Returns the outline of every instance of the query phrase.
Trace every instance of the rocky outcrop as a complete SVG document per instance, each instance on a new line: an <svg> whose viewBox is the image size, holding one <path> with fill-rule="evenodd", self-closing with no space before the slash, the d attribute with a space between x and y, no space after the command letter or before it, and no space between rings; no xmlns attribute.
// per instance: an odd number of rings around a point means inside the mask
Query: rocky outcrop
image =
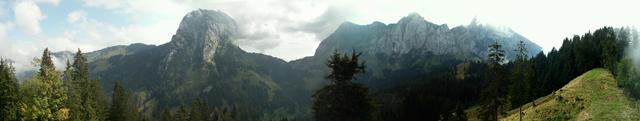
<svg viewBox="0 0 640 121"><path fill-rule="evenodd" d="M485 25L480 25L474 20L469 26L460 26L450 29L446 24L440 25L434 24L426 20L421 16L416 13L412 13L395 23L387 25L377 22L367 25L358 25L348 22L343 23L336 31L322 42L316 51L316 55L325 56L334 50L346 50L355 49L367 53L376 54L381 53L389 55L400 55L405 54L413 50L418 50L427 52L438 55L454 55L461 59L478 59L482 60L486 57L488 45L492 42L497 41L503 44L506 50L514 50L518 41L524 41L528 49L531 56L537 54L541 49L539 46L520 35L508 29L504 30L494 27ZM510 58L514 57L515 53L511 51L507 51L507 56Z"/></svg>
<svg viewBox="0 0 640 121"><path fill-rule="evenodd" d="M173 37L171 42L166 45L170 51L165 59L166 63L173 60L176 54L193 53L197 55L190 57L193 59L201 60L205 63L215 65L213 60L217 50L221 45L230 43L231 39L238 31L237 23L229 16L221 11L200 9L200 10L193 11L184 16L176 33Z"/></svg>

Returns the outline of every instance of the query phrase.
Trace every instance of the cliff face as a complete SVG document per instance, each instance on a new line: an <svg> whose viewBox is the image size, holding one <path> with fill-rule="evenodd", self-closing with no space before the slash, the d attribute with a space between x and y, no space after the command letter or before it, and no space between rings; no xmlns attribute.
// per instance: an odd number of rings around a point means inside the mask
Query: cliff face
<svg viewBox="0 0 640 121"><path fill-rule="evenodd" d="M236 22L229 16L223 12L210 10L197 10L191 12L184 16L176 33L166 47L170 51L164 61L172 61L175 54L196 54L188 57L196 61L202 60L204 63L216 65L213 60L218 48L222 45L235 46L230 44L231 39L238 31Z"/></svg>
<svg viewBox="0 0 640 121"><path fill-rule="evenodd" d="M368 53L382 53L390 55L406 54L412 50L418 50L438 55L455 55L460 59L469 59L484 60L486 57L488 44L497 41L504 45L504 50L514 50L518 41L524 41L529 51L528 55L532 56L542 50L539 46L518 34L510 30L505 31L496 29L495 27L479 25L474 21L469 26L459 26L451 29L446 25L436 25L426 20L415 12L401 19L396 23L385 25L383 23L377 22L367 25L358 25L348 22L344 23L331 35L322 42L316 51L316 55L325 56L329 54L335 49L340 50L345 50L354 49ZM514 51L507 51L508 58L516 57Z"/></svg>

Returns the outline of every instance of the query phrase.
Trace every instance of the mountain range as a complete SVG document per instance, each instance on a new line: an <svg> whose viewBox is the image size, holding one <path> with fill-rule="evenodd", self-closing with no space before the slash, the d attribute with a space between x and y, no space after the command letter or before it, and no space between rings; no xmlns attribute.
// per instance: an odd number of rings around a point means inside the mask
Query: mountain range
<svg viewBox="0 0 640 121"><path fill-rule="evenodd" d="M169 42L158 46L142 44L120 45L86 53L90 66L91 78L101 81L105 89L110 89L116 81L122 82L125 87L133 91L136 96L140 100L141 110L150 115L157 115L161 109L175 109L179 106L188 104L196 98L203 98L213 106L232 106L238 108L246 119L276 119L282 117L309 117L312 93L328 82L324 78L329 71L325 64L330 54L334 52L346 53L353 50L364 53L362 57L367 66L366 73L357 76L357 81L366 85L374 92L394 87L397 81L435 71L440 67L454 62L473 61L482 61L486 59L488 45L496 41L504 45L508 58L514 59L516 44L522 40L528 49L527 54L533 56L542 50L539 46L513 31L501 29L492 26L479 24L474 20L468 25L449 28L446 24L438 25L428 21L414 12L396 22L388 25L377 21L367 25L360 25L349 22L342 23L334 32L321 42L314 55L289 62L268 55L246 52L233 43L238 32L238 26L233 18L221 11L200 9L193 11L184 16L176 33ZM72 52L58 52L53 55L63 59L74 57Z"/></svg>

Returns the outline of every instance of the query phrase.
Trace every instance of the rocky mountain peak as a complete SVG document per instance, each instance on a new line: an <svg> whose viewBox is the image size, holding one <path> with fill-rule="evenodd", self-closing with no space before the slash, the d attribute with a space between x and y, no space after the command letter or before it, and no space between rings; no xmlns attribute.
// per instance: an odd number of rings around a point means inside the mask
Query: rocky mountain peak
<svg viewBox="0 0 640 121"><path fill-rule="evenodd" d="M404 17L399 20L397 24L402 25L425 25L436 26L436 25L428 21L423 17L417 13L410 13L409 15Z"/></svg>
<svg viewBox="0 0 640 121"><path fill-rule="evenodd" d="M173 37L170 43L166 45L169 52L165 60L168 62L176 58L176 54L182 54L189 60L202 60L206 63L213 64L213 58L216 52L221 46L232 45L231 43L232 38L238 31L238 25L230 16L219 10L210 10L200 9L188 13L184 16L176 33ZM195 55L193 56L186 56L187 55Z"/></svg>
<svg viewBox="0 0 640 121"><path fill-rule="evenodd" d="M218 10L212 10L200 9L191 12L184 16L177 31L178 36L179 35L195 33L207 33L219 35L231 36L237 33L238 29L237 24L232 18L223 12Z"/></svg>

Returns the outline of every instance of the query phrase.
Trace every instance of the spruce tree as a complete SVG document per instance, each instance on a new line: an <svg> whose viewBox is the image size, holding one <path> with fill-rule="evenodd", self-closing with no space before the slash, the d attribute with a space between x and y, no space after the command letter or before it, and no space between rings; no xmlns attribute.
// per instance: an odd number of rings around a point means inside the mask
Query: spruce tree
<svg viewBox="0 0 640 121"><path fill-rule="evenodd" d="M327 64L327 66L331 69L331 73L326 78L330 80L330 84L315 92L313 96L314 100L313 109L313 116L318 121L367 121L372 120L372 115L374 107L368 94L368 89L363 85L352 82L355 74L363 73L365 68L364 63L360 63L358 60L361 54L354 51L351 55L352 56L342 55L336 52L331 56Z"/></svg>
<svg viewBox="0 0 640 121"><path fill-rule="evenodd" d="M60 78L60 74L56 71L50 56L48 49L45 49L42 57L40 61L40 68L37 76L33 77L22 85L21 90L21 100L19 104L20 112L20 120L65 120L69 118L69 109L65 108L64 104L66 97L62 87L62 83Z"/></svg>
<svg viewBox="0 0 640 121"><path fill-rule="evenodd" d="M506 63L505 56L505 52L502 48L502 45L499 44L497 40L489 46L488 61L488 68L485 74L485 78L486 76L488 82L484 88L481 93L481 99L485 104L481 110L482 120L497 120L499 113L499 107L503 105L506 101L505 96L507 83L505 78L506 72L505 67L502 65Z"/></svg>
<svg viewBox="0 0 640 121"><path fill-rule="evenodd" d="M532 69L527 58L528 58L526 52L526 48L523 41L520 41L516 50L516 60L514 61L514 65L515 65L513 70L511 76L512 83L509 91L511 100L512 102L512 106L518 106L523 104L532 98L530 89L531 90L532 72L533 74Z"/></svg>
<svg viewBox="0 0 640 121"><path fill-rule="evenodd" d="M108 110L106 102L106 97L99 82L99 81L89 79L89 69L88 65L87 60L82 53L82 51L78 49L73 62L72 66L67 68L66 73L70 75L67 86L67 94L69 99L66 103L71 110L71 115L70 120L74 121L97 120L105 120L108 116L107 114Z"/></svg>
<svg viewBox="0 0 640 121"><path fill-rule="evenodd" d="M0 117L0 121L10 121L17 120L18 118L18 98L19 92L17 80L16 80L13 66L6 61L8 60L0 59Z"/></svg>

